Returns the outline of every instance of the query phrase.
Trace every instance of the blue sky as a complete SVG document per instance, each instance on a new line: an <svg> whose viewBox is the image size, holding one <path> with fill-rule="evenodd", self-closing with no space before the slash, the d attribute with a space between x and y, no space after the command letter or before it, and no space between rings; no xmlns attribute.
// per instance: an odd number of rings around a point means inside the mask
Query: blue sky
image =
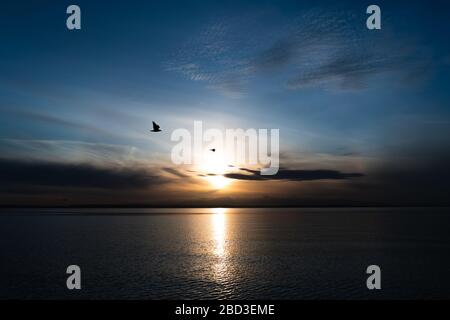
<svg viewBox="0 0 450 320"><path fill-rule="evenodd" d="M212 127L280 128L282 166L287 170L327 169L362 173L365 177L356 182L348 181L336 187L336 198L383 202L388 200L384 196L374 197L377 193L358 194L351 190L365 188L377 190L391 184L391 171L406 177L418 177L415 190L407 189L398 199L411 192L419 193L430 168L436 168L434 161L448 157L450 118L450 46L448 41L450 6L444 1L395 1L377 1L382 11L382 30L369 31L365 26L367 2L361 1L343 1L339 4L329 1L116 1L109 3L98 1L76 1L82 12L82 31L69 31L65 27L67 1L42 1L35 3L17 1L3 6L0 15L0 36L2 43L0 54L0 148L3 159L101 166L118 165L131 168L143 165L161 169L169 166L171 143L169 133L175 128L192 126L193 120L201 120ZM165 130L158 138L147 133L152 119L158 121ZM303 198L295 192L303 182L295 180L296 184L285 186L291 199ZM330 188L314 185L315 193L307 198L321 198ZM84 192L78 190L62 195L71 198ZM261 194L246 196L252 198L266 195L262 189ZM423 202L435 200L430 193ZM438 176L448 172L444 165ZM13 202L21 197L9 196Z"/></svg>

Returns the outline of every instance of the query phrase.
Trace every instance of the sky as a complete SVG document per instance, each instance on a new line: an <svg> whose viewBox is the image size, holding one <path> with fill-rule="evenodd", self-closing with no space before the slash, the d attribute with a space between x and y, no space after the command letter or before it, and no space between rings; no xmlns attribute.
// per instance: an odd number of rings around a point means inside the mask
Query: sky
<svg viewBox="0 0 450 320"><path fill-rule="evenodd" d="M85 205L216 206L345 205L449 205L450 177L450 41L450 4L446 1L376 1L204 1L46 1L32 2L19 0L1 6L0 17L0 205L48 206ZM207 128L278 128L280 132L280 168L277 175L262 177L255 168L241 166L211 167L218 159L208 159L204 166L175 165L171 160L171 132L178 128L192 129L195 120L202 121ZM66 28L66 7L72 4L80 5L82 29L70 31ZM366 9L371 3L381 7L382 30L368 30ZM156 134L149 133L152 120L159 123L164 131Z"/></svg>

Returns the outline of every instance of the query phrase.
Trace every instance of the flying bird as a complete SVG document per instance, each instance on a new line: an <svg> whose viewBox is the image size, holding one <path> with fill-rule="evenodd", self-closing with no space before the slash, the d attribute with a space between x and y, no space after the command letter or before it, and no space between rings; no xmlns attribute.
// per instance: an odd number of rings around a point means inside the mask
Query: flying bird
<svg viewBox="0 0 450 320"><path fill-rule="evenodd" d="M215 152L217 150L213 148L214 149L210 149L210 151Z"/></svg>
<svg viewBox="0 0 450 320"><path fill-rule="evenodd" d="M149 131L154 132L159 132L163 131L161 130L159 125L153 121L152 120L153 128L153 129Z"/></svg>

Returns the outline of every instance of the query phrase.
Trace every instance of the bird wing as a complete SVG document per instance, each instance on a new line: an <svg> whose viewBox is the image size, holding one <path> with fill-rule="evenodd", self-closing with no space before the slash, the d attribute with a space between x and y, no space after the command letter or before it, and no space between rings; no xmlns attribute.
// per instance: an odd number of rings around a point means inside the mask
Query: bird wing
<svg viewBox="0 0 450 320"><path fill-rule="evenodd" d="M153 130L159 130L160 128L160 126L153 121L152 122L153 126Z"/></svg>

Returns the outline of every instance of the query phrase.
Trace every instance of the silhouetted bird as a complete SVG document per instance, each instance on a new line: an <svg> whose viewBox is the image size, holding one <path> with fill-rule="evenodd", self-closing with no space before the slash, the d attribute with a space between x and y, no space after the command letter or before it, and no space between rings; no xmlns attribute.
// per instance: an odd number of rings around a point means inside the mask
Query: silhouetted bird
<svg viewBox="0 0 450 320"><path fill-rule="evenodd" d="M210 149L210 151L215 152L217 150L215 149Z"/></svg>
<svg viewBox="0 0 450 320"><path fill-rule="evenodd" d="M152 132L160 132L163 130L161 130L159 125L153 121L152 122L153 126L153 130L149 130Z"/></svg>

